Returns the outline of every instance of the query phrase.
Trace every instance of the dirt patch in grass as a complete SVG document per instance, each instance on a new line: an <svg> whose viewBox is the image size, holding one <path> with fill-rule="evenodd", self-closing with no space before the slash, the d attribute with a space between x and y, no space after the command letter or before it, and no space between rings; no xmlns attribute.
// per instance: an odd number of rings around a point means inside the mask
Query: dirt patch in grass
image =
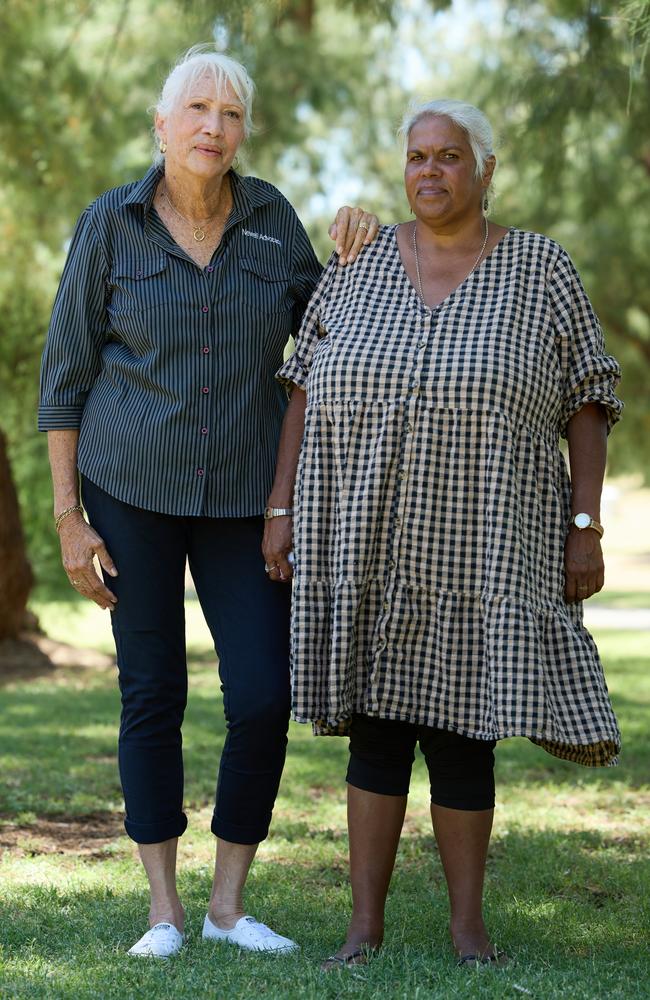
<svg viewBox="0 0 650 1000"><path fill-rule="evenodd" d="M59 668L81 667L86 668L105 668L113 665L114 659L110 656L95 650L77 648L51 639L37 632L24 632L16 639L5 639L0 641L0 685L22 680L29 680L52 672Z"/></svg>
<svg viewBox="0 0 650 1000"><path fill-rule="evenodd" d="M109 812L98 812L74 817L63 815L38 817L34 823L19 825L4 821L0 817L0 850L8 850L17 857L33 857L46 854L73 855L89 858L102 858L106 857L105 846L124 834L122 817L118 814Z"/></svg>

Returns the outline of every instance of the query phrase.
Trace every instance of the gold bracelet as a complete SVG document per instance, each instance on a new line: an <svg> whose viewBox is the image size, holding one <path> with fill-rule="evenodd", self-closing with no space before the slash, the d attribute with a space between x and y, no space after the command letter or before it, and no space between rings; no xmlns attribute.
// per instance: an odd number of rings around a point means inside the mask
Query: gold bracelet
<svg viewBox="0 0 650 1000"><path fill-rule="evenodd" d="M79 504L68 507L62 511L55 519L55 528L58 533L63 520L71 514L77 511L83 514L83 507Z"/></svg>

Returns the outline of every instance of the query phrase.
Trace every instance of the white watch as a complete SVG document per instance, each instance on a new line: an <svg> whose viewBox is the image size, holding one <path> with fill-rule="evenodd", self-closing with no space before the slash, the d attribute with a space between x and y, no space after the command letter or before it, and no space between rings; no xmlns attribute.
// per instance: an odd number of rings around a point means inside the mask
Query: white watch
<svg viewBox="0 0 650 1000"><path fill-rule="evenodd" d="M571 524L575 525L581 531L589 528L593 528L601 538L603 536L604 532L603 526L588 514L583 512L575 514L571 519Z"/></svg>

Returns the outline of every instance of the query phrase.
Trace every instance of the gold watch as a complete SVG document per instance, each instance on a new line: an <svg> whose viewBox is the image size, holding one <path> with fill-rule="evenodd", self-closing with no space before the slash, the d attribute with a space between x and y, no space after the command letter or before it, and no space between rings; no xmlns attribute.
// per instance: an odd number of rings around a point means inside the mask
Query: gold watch
<svg viewBox="0 0 650 1000"><path fill-rule="evenodd" d="M286 508L266 507L264 510L264 519L267 520L280 516L293 516L294 512L293 508Z"/></svg>

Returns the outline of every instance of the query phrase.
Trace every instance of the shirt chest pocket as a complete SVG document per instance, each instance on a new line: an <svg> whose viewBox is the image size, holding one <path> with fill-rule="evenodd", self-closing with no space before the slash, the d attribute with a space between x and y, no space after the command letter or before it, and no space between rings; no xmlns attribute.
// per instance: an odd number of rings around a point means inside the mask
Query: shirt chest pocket
<svg viewBox="0 0 650 1000"><path fill-rule="evenodd" d="M251 306L260 311L268 313L282 313L291 309L293 305L293 299L290 293L290 276L284 264L259 259L252 257L241 257L240 261L241 277L241 296Z"/></svg>
<svg viewBox="0 0 650 1000"><path fill-rule="evenodd" d="M110 303L108 307L110 313L119 314L138 312L143 313L169 302L171 294L168 266L168 258L164 253L147 257L115 259L109 280Z"/></svg>

